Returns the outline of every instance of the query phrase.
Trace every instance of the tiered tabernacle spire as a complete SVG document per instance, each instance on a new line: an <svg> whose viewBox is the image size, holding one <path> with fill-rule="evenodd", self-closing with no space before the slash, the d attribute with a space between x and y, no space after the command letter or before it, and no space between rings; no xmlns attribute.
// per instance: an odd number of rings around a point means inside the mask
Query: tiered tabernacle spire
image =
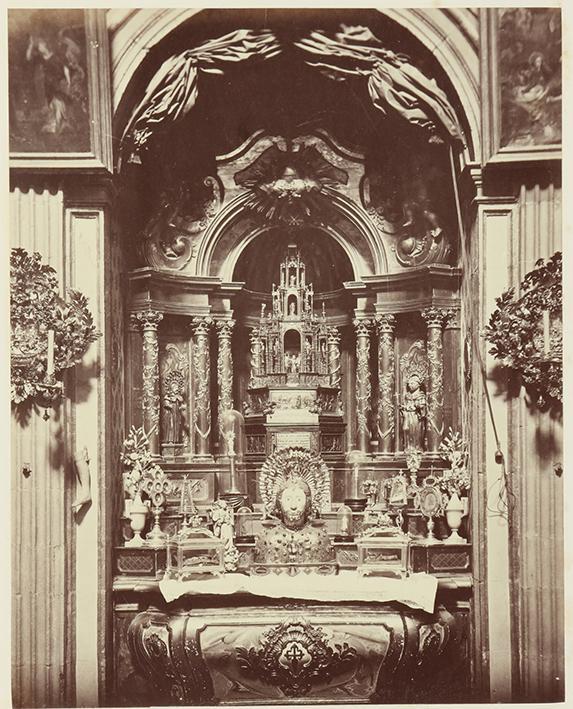
<svg viewBox="0 0 573 709"><path fill-rule="evenodd" d="M272 293L272 313L266 313L266 306L262 304L259 328L254 329L251 336L252 358L251 384L255 386L285 383L323 384L328 385L329 373L328 340L329 330L324 309L320 316L314 313L314 285L306 283L306 268L295 245L289 245L287 254L280 266L279 285L273 284Z"/></svg>

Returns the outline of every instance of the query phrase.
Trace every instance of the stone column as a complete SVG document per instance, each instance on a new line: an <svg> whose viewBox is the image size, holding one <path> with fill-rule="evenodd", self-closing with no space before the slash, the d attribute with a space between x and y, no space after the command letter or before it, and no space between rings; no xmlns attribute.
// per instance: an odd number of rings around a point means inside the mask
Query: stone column
<svg viewBox="0 0 573 709"><path fill-rule="evenodd" d="M378 419L377 426L381 452L391 452L394 448L394 440L396 431L395 420L396 415L395 386L395 356L394 341L395 317L391 314L384 314L377 316L376 321L378 332L378 379L379 383L378 400Z"/></svg>
<svg viewBox="0 0 573 709"><path fill-rule="evenodd" d="M340 346L340 334L337 328L329 328L328 333L328 360L329 382L331 387L340 388L341 382L341 369Z"/></svg>
<svg viewBox="0 0 573 709"><path fill-rule="evenodd" d="M427 441L428 451L437 452L443 433L443 409L444 401L443 378L443 325L449 311L431 306L422 311L422 316L426 322L427 326L428 387L427 396Z"/></svg>
<svg viewBox="0 0 573 709"><path fill-rule="evenodd" d="M232 390L233 384L232 333L235 321L231 319L217 321L216 325L218 341L217 375L218 379L218 411L219 429L221 429L222 415L227 410L233 409L233 394ZM225 444L221 437L221 445ZM223 446L220 450L224 450Z"/></svg>
<svg viewBox="0 0 573 709"><path fill-rule="evenodd" d="M370 343L369 320L363 319L355 319L354 324L356 335L356 394L357 416L357 425L356 448L362 452L367 453L370 434L368 424L371 402L371 388L369 364Z"/></svg>
<svg viewBox="0 0 573 709"><path fill-rule="evenodd" d="M193 424L194 454L198 456L206 457L210 456L211 411L210 402L210 365L209 332L212 322L211 317L196 317L192 319L193 337L193 392L194 396L193 407Z"/></svg>
<svg viewBox="0 0 573 709"><path fill-rule="evenodd" d="M142 332L143 339L142 350L143 354L142 369L142 416L143 426L149 438L150 452L155 456L160 455L160 433L159 429L160 409L159 382L159 361L158 326L163 318L163 314L154 310L138 311L131 316L132 322L138 325Z"/></svg>

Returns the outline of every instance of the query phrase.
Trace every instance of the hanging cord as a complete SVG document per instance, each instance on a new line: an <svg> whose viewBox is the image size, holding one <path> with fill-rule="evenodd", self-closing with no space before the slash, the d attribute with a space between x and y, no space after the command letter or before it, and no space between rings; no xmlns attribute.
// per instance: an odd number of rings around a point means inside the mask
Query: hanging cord
<svg viewBox="0 0 573 709"><path fill-rule="evenodd" d="M499 477L489 488L487 492L487 510L495 516L507 519L510 509L509 494L509 481L504 454L501 447L489 392L486 372L479 348L477 339L472 331L470 335L472 350L476 355L482 378L487 404L488 411L494 435L496 446L494 457L496 464L501 465L501 473ZM469 265L466 250L466 236L461 209L461 202L459 194L454 155L452 142L449 146L449 154L452 180L461 245L463 273L469 273ZM490 494L497 485L498 489L495 507L490 506Z"/></svg>

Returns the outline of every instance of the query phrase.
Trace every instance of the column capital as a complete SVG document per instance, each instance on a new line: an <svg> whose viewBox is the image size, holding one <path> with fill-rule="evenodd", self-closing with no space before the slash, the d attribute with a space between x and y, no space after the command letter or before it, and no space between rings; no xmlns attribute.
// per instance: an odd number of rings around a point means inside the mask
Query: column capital
<svg viewBox="0 0 573 709"><path fill-rule="evenodd" d="M426 322L428 328L442 328L445 320L447 316L447 309L439 308L431 306L421 311L422 317Z"/></svg>
<svg viewBox="0 0 573 709"><path fill-rule="evenodd" d="M231 319L217 319L215 322L217 333L220 338L224 338L231 337L232 331L236 322L235 320Z"/></svg>
<svg viewBox="0 0 573 709"><path fill-rule="evenodd" d="M371 320L364 318L354 318L353 323L357 336L369 336L369 329L371 325Z"/></svg>
<svg viewBox="0 0 573 709"><path fill-rule="evenodd" d="M144 330L149 330L156 331L163 318L163 314L159 311L150 309L148 310L144 310L131 313L130 321L133 326Z"/></svg>
<svg viewBox="0 0 573 709"><path fill-rule="evenodd" d="M341 339L341 335L337 327L329 327L327 334L329 343L334 345L339 343Z"/></svg>
<svg viewBox="0 0 573 709"><path fill-rule="evenodd" d="M379 333L384 333L393 334L396 324L396 319L394 315L389 313L387 314L380 314L376 316L375 321L376 325L378 329Z"/></svg>
<svg viewBox="0 0 573 709"><path fill-rule="evenodd" d="M446 329L460 329L460 316L461 312L459 308L449 308L444 310L445 314L445 318L444 321Z"/></svg>
<svg viewBox="0 0 573 709"><path fill-rule="evenodd" d="M192 318L190 326L191 326L194 335L208 335L210 328L213 323L213 319L209 316L198 316Z"/></svg>

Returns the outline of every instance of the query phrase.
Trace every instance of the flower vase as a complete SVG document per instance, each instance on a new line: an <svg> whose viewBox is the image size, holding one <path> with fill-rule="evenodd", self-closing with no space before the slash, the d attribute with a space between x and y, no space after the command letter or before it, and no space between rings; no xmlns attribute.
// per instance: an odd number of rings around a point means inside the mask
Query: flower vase
<svg viewBox="0 0 573 709"><path fill-rule="evenodd" d="M145 525L148 513L148 507L143 502L139 492L131 502L130 510L131 528L134 532L134 536L130 540L125 543L125 546L132 547L142 547L145 543L141 535L141 533L145 527Z"/></svg>
<svg viewBox="0 0 573 709"><path fill-rule="evenodd" d="M466 540L459 535L458 531L461 525L463 517L465 513L465 506L456 491L450 497L445 508L446 518L447 523L451 530L451 532L448 538L444 540L444 543L451 544L465 544Z"/></svg>

